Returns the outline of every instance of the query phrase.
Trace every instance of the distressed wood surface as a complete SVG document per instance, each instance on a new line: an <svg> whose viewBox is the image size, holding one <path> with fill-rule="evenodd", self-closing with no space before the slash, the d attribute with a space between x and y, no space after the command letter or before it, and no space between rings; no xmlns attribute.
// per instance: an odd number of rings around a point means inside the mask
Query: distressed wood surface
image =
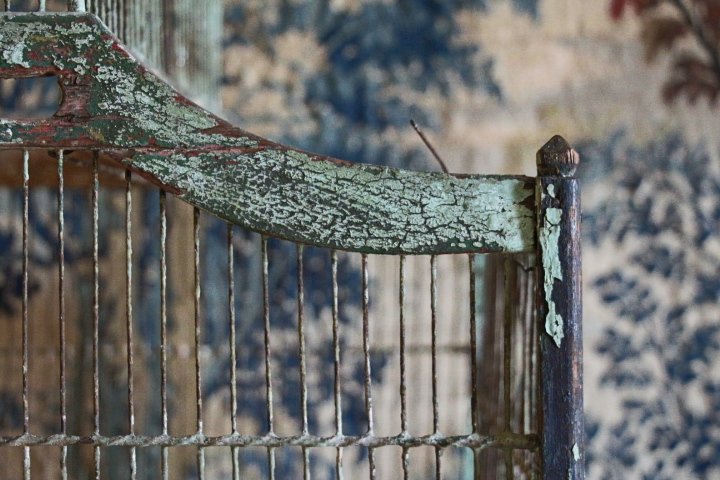
<svg viewBox="0 0 720 480"><path fill-rule="evenodd" d="M0 149L24 148L102 149L106 155L127 165L188 202L245 228L308 244L353 251L395 253L525 252L534 249L535 212L533 180L526 177L460 176L406 171L367 165L353 164L279 145L235 127L195 105L138 62L92 14L16 14L0 14L0 78L57 75L64 95L60 107L52 118L31 122L0 120Z"/></svg>
<svg viewBox="0 0 720 480"><path fill-rule="evenodd" d="M580 195L578 182L574 175L579 158L562 137L555 136L538 153L538 171L544 174L537 179L539 267L537 310L540 339L542 402L541 408L543 467L543 478L550 479L584 480L584 443L582 337L581 300L580 217Z"/></svg>

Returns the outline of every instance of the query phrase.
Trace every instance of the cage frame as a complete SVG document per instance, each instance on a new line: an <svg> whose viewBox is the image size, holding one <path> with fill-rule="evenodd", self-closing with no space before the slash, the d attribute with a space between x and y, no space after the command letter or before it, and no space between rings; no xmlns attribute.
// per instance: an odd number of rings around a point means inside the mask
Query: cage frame
<svg viewBox="0 0 720 480"><path fill-rule="evenodd" d="M191 102L135 58L93 13L6 13L0 14L0 78L57 76L63 94L59 109L50 119L30 121L0 120L0 150L47 150L83 150L92 152L96 166L100 157L113 161L177 197L228 222L271 237L335 250L394 255L469 253L536 253L536 298L540 353L541 402L539 443L543 479L584 479L584 434L582 396L582 352L580 250L580 194L575 172L580 158L563 138L555 135L537 153L537 177L501 175L460 175L420 172L351 163L277 144L235 127ZM145 438L134 434L115 437L34 436L26 429L21 436L0 438L0 446L92 444L96 447L114 445L254 445L271 447L280 441L271 437L259 442L236 435L214 438L202 436ZM441 445L512 441L519 439L483 438L474 431L475 437L425 439ZM343 440L314 438L305 433L290 443L299 446L335 445ZM368 447L382 440L365 438Z"/></svg>

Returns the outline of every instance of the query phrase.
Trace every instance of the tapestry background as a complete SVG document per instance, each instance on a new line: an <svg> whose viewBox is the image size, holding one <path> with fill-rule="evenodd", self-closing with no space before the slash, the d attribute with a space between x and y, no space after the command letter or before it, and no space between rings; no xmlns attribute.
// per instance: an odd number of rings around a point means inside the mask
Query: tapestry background
<svg viewBox="0 0 720 480"><path fill-rule="evenodd" d="M639 39L641 26L633 16L612 21L607 2L572 0L225 0L222 35L223 68L204 79L203 90L193 90L193 75L180 75L183 66L149 54L147 61L170 72L179 88L249 131L287 144L349 160L422 170L438 168L408 123L414 118L425 130L453 173L511 173L535 175L534 153L553 133L563 134L580 153L583 188L583 262L585 357L585 398L588 438L586 456L589 479L720 479L720 182L718 110L705 102L663 104L660 93L669 67L665 58L648 65ZM138 289L135 308L147 352L157 346L158 333L151 313L158 310L153 263L159 255L154 237L138 238ZM67 224L69 281L88 279L89 224L87 195L69 194ZM239 280L237 306L245 312L242 328L249 344L237 362L242 372L258 370L261 344L257 282ZM54 263L52 218L31 206L31 261L38 272ZM21 268L18 254L0 256L0 322L17 314ZM21 251L18 221L22 201L17 191L0 191L0 245L4 253ZM308 249L308 307L318 319L327 314L327 257ZM281 260L270 274L277 301L292 297L295 280L293 253L280 243L271 245L271 254ZM261 432L264 398L254 376L241 377L244 429ZM345 366L350 381L345 415L348 432L363 429L360 363ZM208 220L204 225L207 282L220 282L222 224ZM21 427L18 400L4 390L17 385L19 375L9 374L0 383L0 426L6 432ZM109 193L103 199L108 237L101 240L101 257L119 253L122 245L113 241L112 228L121 232L122 202ZM208 290L204 305L208 319L205 344L219 355L227 333L212 306L223 302L222 294ZM212 404L227 401L227 367L210 362L206 375L210 431L213 427ZM279 413L291 422L299 416L297 375L287 373ZM250 234L236 238L236 268L257 269L257 255L247 253L258 240ZM138 193L137 225L157 225L157 198ZM271 319L293 345L293 304L286 302ZM349 326L360 302L356 288L340 291L346 309L341 321ZM341 284L353 286L360 280L356 263L341 258ZM52 89L35 86L29 101L41 112L52 101ZM57 286L39 273L31 279L31 294L39 298ZM123 405L108 403L102 431L121 431L124 424L109 413ZM395 367L379 353L372 358L377 383ZM3 84L2 112L11 111L22 92ZM250 451L241 459L248 468L263 469L265 453ZM17 323L6 323L3 348L11 348L20 331ZM295 365L293 349L277 350L277 365ZM311 408L319 410L332 399L329 390L310 398ZM176 372L177 396L192 396L192 388ZM43 356L30 367L36 379L53 360ZM314 386L330 382L330 372L318 371L310 380ZM38 205L54 202L50 192L40 192L30 200ZM157 386L157 376L150 372L140 380L148 391ZM121 316L117 306L104 301L103 316ZM279 472L288 471L300 452L279 462ZM190 333L177 328L172 341L182 346ZM110 348L123 332L105 332L104 341ZM326 428L331 417L318 415L311 428ZM150 449L138 461L151 465L159 453ZM177 238L173 254L182 259L186 243ZM106 368L122 378L121 363L107 362ZM450 423L467 421L467 411L460 409ZM90 291L79 290L77 303L89 302ZM192 421L172 426L179 431L192 431ZM37 404L32 413L42 423L44 406ZM75 395L80 399L89 386L79 381ZM316 467L329 476L332 458ZM325 333L318 331L315 347L321 352ZM176 226L188 222L187 211L175 219ZM158 408L155 398L138 414ZM189 49L196 59L203 58L202 48ZM86 354L78 340L77 363ZM372 335L382 339L386 332L379 326ZM83 452L77 451L74 463L82 465ZM450 463L459 468L468 457ZM177 284L178 297L188 285ZM189 475L191 471L180 465L177 471ZM156 418L145 427L158 429ZM382 297L373 307L382 312ZM103 281L113 286L111 272ZM220 98L206 95L215 88ZM78 418L78 429L89 428Z"/></svg>
<svg viewBox="0 0 720 480"><path fill-rule="evenodd" d="M661 58L648 66L640 39L640 24L631 16L613 22L607 3L572 0L337 2L227 2L223 106L251 129L269 137L353 160L423 169L436 168L407 122L412 117L424 126L453 172L534 174L534 152L554 133L564 134L581 154L584 205L585 397L588 425L588 478L720 479L720 373L720 280L720 172L717 110L703 101L688 106L682 99L669 105L662 102L661 89L668 72L668 60Z"/></svg>

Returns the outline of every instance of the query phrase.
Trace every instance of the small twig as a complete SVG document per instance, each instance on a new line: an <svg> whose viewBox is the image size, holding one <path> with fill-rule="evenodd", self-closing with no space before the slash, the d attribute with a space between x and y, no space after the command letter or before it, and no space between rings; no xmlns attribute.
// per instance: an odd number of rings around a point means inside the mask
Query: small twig
<svg viewBox="0 0 720 480"><path fill-rule="evenodd" d="M434 148L416 123L412 118L410 123L432 154L439 164L441 168L444 173L450 173L445 163Z"/></svg>

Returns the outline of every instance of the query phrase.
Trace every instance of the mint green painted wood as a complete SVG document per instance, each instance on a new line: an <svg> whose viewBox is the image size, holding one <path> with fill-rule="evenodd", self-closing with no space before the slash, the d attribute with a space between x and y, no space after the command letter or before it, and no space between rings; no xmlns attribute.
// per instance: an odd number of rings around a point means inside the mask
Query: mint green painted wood
<svg viewBox="0 0 720 480"><path fill-rule="evenodd" d="M150 174L164 184L172 186L179 197L234 223L287 239L339 249L379 253L445 253L471 251L527 251L533 248L534 211L526 206L534 195L532 179L475 176L460 178L437 173L416 172L365 165L340 165L324 160L317 160L302 152L267 149L253 154L228 153L176 154L141 154L126 162L134 167Z"/></svg>
<svg viewBox="0 0 720 480"><path fill-rule="evenodd" d="M187 201L233 223L273 236L303 243L344 250L393 254L400 253L521 252L534 250L535 223L534 180L524 177L462 176L407 171L345 162L283 146L238 129L187 100L155 74L140 65L94 15L84 13L46 14L0 14L0 77L57 75L65 96L57 112L51 119L31 122L0 120L0 149L23 147L78 149L98 149Z"/></svg>

